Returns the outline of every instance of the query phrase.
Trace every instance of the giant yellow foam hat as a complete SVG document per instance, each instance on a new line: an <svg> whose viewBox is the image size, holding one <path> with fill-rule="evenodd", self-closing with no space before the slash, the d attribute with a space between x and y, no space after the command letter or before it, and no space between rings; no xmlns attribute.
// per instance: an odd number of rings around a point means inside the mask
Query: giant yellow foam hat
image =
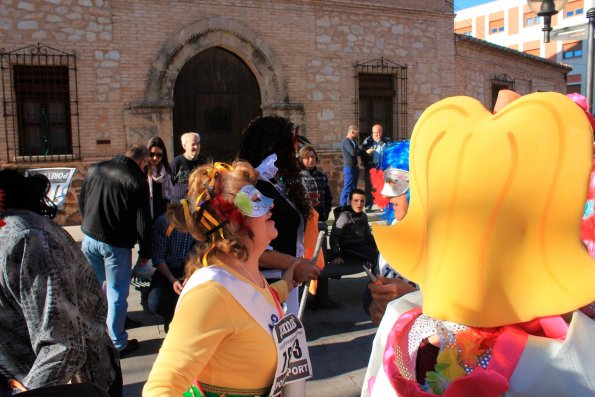
<svg viewBox="0 0 595 397"><path fill-rule="evenodd" d="M472 326L489 327L527 321L537 317L566 313L595 300L595 263L589 256L580 239L580 224L587 192L592 156L592 130L583 112L572 100L558 93L536 93L521 97L493 115L476 100L468 97L452 97L438 102L427 109L416 124L411 138L410 159L411 200L408 215L396 226L374 226L374 233L381 253L402 275L419 284L424 298L423 312L430 316Z"/></svg>

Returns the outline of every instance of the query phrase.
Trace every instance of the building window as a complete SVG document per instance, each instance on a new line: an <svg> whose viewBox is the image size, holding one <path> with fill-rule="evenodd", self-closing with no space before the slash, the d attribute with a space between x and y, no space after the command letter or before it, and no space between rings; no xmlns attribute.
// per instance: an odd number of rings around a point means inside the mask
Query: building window
<svg viewBox="0 0 595 397"><path fill-rule="evenodd" d="M563 59L567 59L578 58L582 57L583 53L582 44L582 40L577 42L563 44Z"/></svg>
<svg viewBox="0 0 595 397"><path fill-rule="evenodd" d="M534 48L532 49L525 49L523 52L527 54L535 56L540 57L540 48Z"/></svg>
<svg viewBox="0 0 595 397"><path fill-rule="evenodd" d="M373 125L378 123L383 126L384 134L395 140L407 139L409 135L407 120L407 65L400 65L385 59L381 58L363 63L356 62L354 66L356 82L355 105L355 119L360 129L362 137L370 133Z"/></svg>
<svg viewBox="0 0 595 397"><path fill-rule="evenodd" d="M580 0L576 1L572 1L567 4L564 8L564 17L575 17L579 15L583 15L585 5L583 0Z"/></svg>
<svg viewBox="0 0 595 397"><path fill-rule="evenodd" d="M582 0L578 0L580 1L569 2L564 8L564 16L567 17L572 17L582 15L584 11L584 1Z"/></svg>
<svg viewBox="0 0 595 397"><path fill-rule="evenodd" d="M514 91L515 84L515 80L509 76L506 73L501 75L496 75L491 79L492 93L492 110L496 103L499 91L503 89L506 89Z"/></svg>
<svg viewBox="0 0 595 397"><path fill-rule="evenodd" d="M492 34L502 32L504 31L504 19L497 19L499 20L490 21L489 27L491 35Z"/></svg>
<svg viewBox="0 0 595 397"><path fill-rule="evenodd" d="M537 16L535 13L531 12L526 12L523 17L524 23L524 27L529 27L542 24L541 17Z"/></svg>
<svg viewBox="0 0 595 397"><path fill-rule="evenodd" d="M581 8L577 8L579 9L567 11L566 13L566 17L569 17L581 15L583 14L583 9Z"/></svg>
<svg viewBox="0 0 595 397"><path fill-rule="evenodd" d="M40 44L9 52L0 52L0 70L3 87L4 123L6 142L6 154L8 162L61 161L80 158L80 137L78 131L78 108L76 78L76 59L74 53L67 53Z"/></svg>
<svg viewBox="0 0 595 397"><path fill-rule="evenodd" d="M570 85L567 85L567 94L575 93L580 94L581 94L581 85L579 84L574 84Z"/></svg>
<svg viewBox="0 0 595 397"><path fill-rule="evenodd" d="M541 42L542 41L536 40L528 42L524 42L522 46L522 51L523 53L539 57L541 56Z"/></svg>

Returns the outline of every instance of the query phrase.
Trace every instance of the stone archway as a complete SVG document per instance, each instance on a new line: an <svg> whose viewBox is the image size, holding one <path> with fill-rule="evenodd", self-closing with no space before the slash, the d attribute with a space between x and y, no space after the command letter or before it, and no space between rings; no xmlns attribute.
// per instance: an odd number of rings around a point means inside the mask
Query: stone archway
<svg viewBox="0 0 595 397"><path fill-rule="evenodd" d="M281 63L277 59L270 47L258 37L255 33L242 23L224 18L211 17L196 22L178 31L167 41L158 54L150 69L145 95L147 104L169 102L173 101L173 88L178 74L183 65L200 52L211 47L221 47L233 53L243 60L255 75L260 86L262 107L274 107L288 102L287 86Z"/></svg>
<svg viewBox="0 0 595 397"><path fill-rule="evenodd" d="M133 103L125 112L127 143L146 142L151 135L159 135L165 141L169 152L173 154L173 91L178 74L185 64L200 52L213 47L220 47L238 56L254 74L260 88L262 115L274 114L289 117L295 124L304 125L304 116L303 103L290 103L284 68L269 45L259 38L257 34L242 23L221 17L210 17L198 21L185 27L171 35L158 53L149 70L144 101Z"/></svg>
<svg viewBox="0 0 595 397"><path fill-rule="evenodd" d="M220 47L211 47L200 52L185 64L178 74L173 92L174 96L173 121L174 155L184 152L180 140L181 135L188 131L199 131L201 136L201 154L208 159L231 162L238 153L243 129L256 117L262 115L260 87L253 73L241 59L234 54Z"/></svg>

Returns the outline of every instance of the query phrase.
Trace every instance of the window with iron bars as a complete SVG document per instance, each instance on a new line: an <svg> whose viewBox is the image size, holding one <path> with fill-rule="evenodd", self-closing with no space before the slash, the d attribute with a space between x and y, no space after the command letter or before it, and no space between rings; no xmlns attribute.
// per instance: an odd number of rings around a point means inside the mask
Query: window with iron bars
<svg viewBox="0 0 595 397"><path fill-rule="evenodd" d="M501 75L496 75L491 79L492 93L492 110L496 103L499 91L503 89L506 89L514 91L515 87L515 80L509 76L506 73Z"/></svg>
<svg viewBox="0 0 595 397"><path fill-rule="evenodd" d="M372 125L381 124L385 135L395 140L403 140L408 138L409 134L407 128L407 66L397 64L385 59L381 58L363 63L356 62L354 66L356 83L355 104L355 122L359 127L361 140L371 133Z"/></svg>
<svg viewBox="0 0 595 397"><path fill-rule="evenodd" d="M78 119L78 107L76 77L76 59L74 53L67 53L40 44L8 52L0 49L0 66L3 100L3 110L7 161L14 162L64 161L80 158L80 141Z"/></svg>

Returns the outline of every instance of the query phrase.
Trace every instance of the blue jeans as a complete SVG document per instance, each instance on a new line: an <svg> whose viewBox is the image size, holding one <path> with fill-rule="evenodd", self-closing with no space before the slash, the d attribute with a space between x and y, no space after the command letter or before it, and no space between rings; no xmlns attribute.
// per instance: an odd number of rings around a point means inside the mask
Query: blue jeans
<svg viewBox="0 0 595 397"><path fill-rule="evenodd" d="M359 176L359 170L358 166L353 166L349 167L343 167L344 177L344 183L340 199L340 205L349 205L349 195L352 190L356 188Z"/></svg>
<svg viewBox="0 0 595 397"><path fill-rule="evenodd" d="M373 165L369 166L366 166L365 169L364 178L364 182L366 202L365 201L366 207L372 207L374 200L372 192L374 188L372 184L370 171L375 168L377 168Z"/></svg>
<svg viewBox="0 0 595 397"><path fill-rule="evenodd" d="M113 246L94 239L85 235L82 244L82 252L83 252L101 284L105 281L108 306L107 321L107 326L109 334L116 348L119 350L123 349L128 344L128 335L125 329L125 323L127 308L127 300L129 293L129 287L131 279L132 265L132 250L129 248L125 248Z"/></svg>

